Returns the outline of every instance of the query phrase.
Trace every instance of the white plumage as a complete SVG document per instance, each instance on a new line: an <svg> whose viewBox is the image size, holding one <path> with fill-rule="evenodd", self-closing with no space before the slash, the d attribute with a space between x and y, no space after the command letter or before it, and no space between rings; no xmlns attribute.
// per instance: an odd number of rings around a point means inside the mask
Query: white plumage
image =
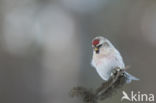
<svg viewBox="0 0 156 103"><path fill-rule="evenodd" d="M110 78L112 70L116 68L114 67L120 67L118 68L124 69L125 67L125 65L123 61L122 57L119 52L112 44L109 40L105 38L100 36L101 37L96 37L93 39L92 46L94 49L97 48L93 52L92 62L91 63L96 70L99 75L102 79L106 81ZM128 83L129 83L133 80L137 80L139 79L131 75L126 72L125 71L125 75L128 77L127 82ZM100 42L97 42L98 41Z"/></svg>

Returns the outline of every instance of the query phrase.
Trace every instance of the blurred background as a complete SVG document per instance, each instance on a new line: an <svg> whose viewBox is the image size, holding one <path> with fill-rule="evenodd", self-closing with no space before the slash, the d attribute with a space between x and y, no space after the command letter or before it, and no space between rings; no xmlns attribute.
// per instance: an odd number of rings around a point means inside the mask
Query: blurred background
<svg viewBox="0 0 156 103"><path fill-rule="evenodd" d="M154 79L156 78L156 65L156 9L156 0L0 0L0 103L83 103L80 99L77 98L71 99L68 94L71 88L75 86L84 86L88 88L97 88L103 81L98 75L95 70L90 64L92 56L91 39L96 36L102 35L108 38L116 47L121 53L126 64L131 66L128 72L141 79L140 81L131 83L123 88L122 89L128 92L132 90L136 91L141 91L141 93L156 93L156 83ZM120 103L121 92L119 90L117 94L101 103L113 102Z"/></svg>

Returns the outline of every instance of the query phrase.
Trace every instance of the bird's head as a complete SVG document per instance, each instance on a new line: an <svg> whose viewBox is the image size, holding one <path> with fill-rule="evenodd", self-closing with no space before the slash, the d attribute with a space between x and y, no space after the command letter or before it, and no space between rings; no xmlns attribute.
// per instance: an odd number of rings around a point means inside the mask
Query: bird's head
<svg viewBox="0 0 156 103"><path fill-rule="evenodd" d="M106 38L101 36L97 36L99 37L95 37L92 41L92 45L93 49L96 53L97 55L99 53L101 49L105 49L106 50L111 47L113 47L113 46L110 41Z"/></svg>

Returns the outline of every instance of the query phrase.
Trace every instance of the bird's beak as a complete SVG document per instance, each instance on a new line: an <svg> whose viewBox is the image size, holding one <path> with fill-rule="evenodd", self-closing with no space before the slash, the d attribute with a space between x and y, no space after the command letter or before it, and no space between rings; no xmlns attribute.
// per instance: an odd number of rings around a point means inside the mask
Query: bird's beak
<svg viewBox="0 0 156 103"><path fill-rule="evenodd" d="M97 54L99 52L99 48L95 47L94 50Z"/></svg>

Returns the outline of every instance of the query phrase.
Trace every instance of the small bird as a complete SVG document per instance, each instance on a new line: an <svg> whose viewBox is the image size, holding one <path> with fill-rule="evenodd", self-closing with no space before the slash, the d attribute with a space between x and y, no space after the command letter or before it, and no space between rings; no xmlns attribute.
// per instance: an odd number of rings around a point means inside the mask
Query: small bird
<svg viewBox="0 0 156 103"><path fill-rule="evenodd" d="M116 68L125 69L125 65L123 61L122 57L119 52L107 38L100 36L96 37L92 40L93 55L91 65L92 63L92 65L96 70L99 75L103 80L108 81L109 79L112 75L112 71ZM129 83L133 80L139 80L139 79L126 72L124 72L124 74L127 78L126 82Z"/></svg>

